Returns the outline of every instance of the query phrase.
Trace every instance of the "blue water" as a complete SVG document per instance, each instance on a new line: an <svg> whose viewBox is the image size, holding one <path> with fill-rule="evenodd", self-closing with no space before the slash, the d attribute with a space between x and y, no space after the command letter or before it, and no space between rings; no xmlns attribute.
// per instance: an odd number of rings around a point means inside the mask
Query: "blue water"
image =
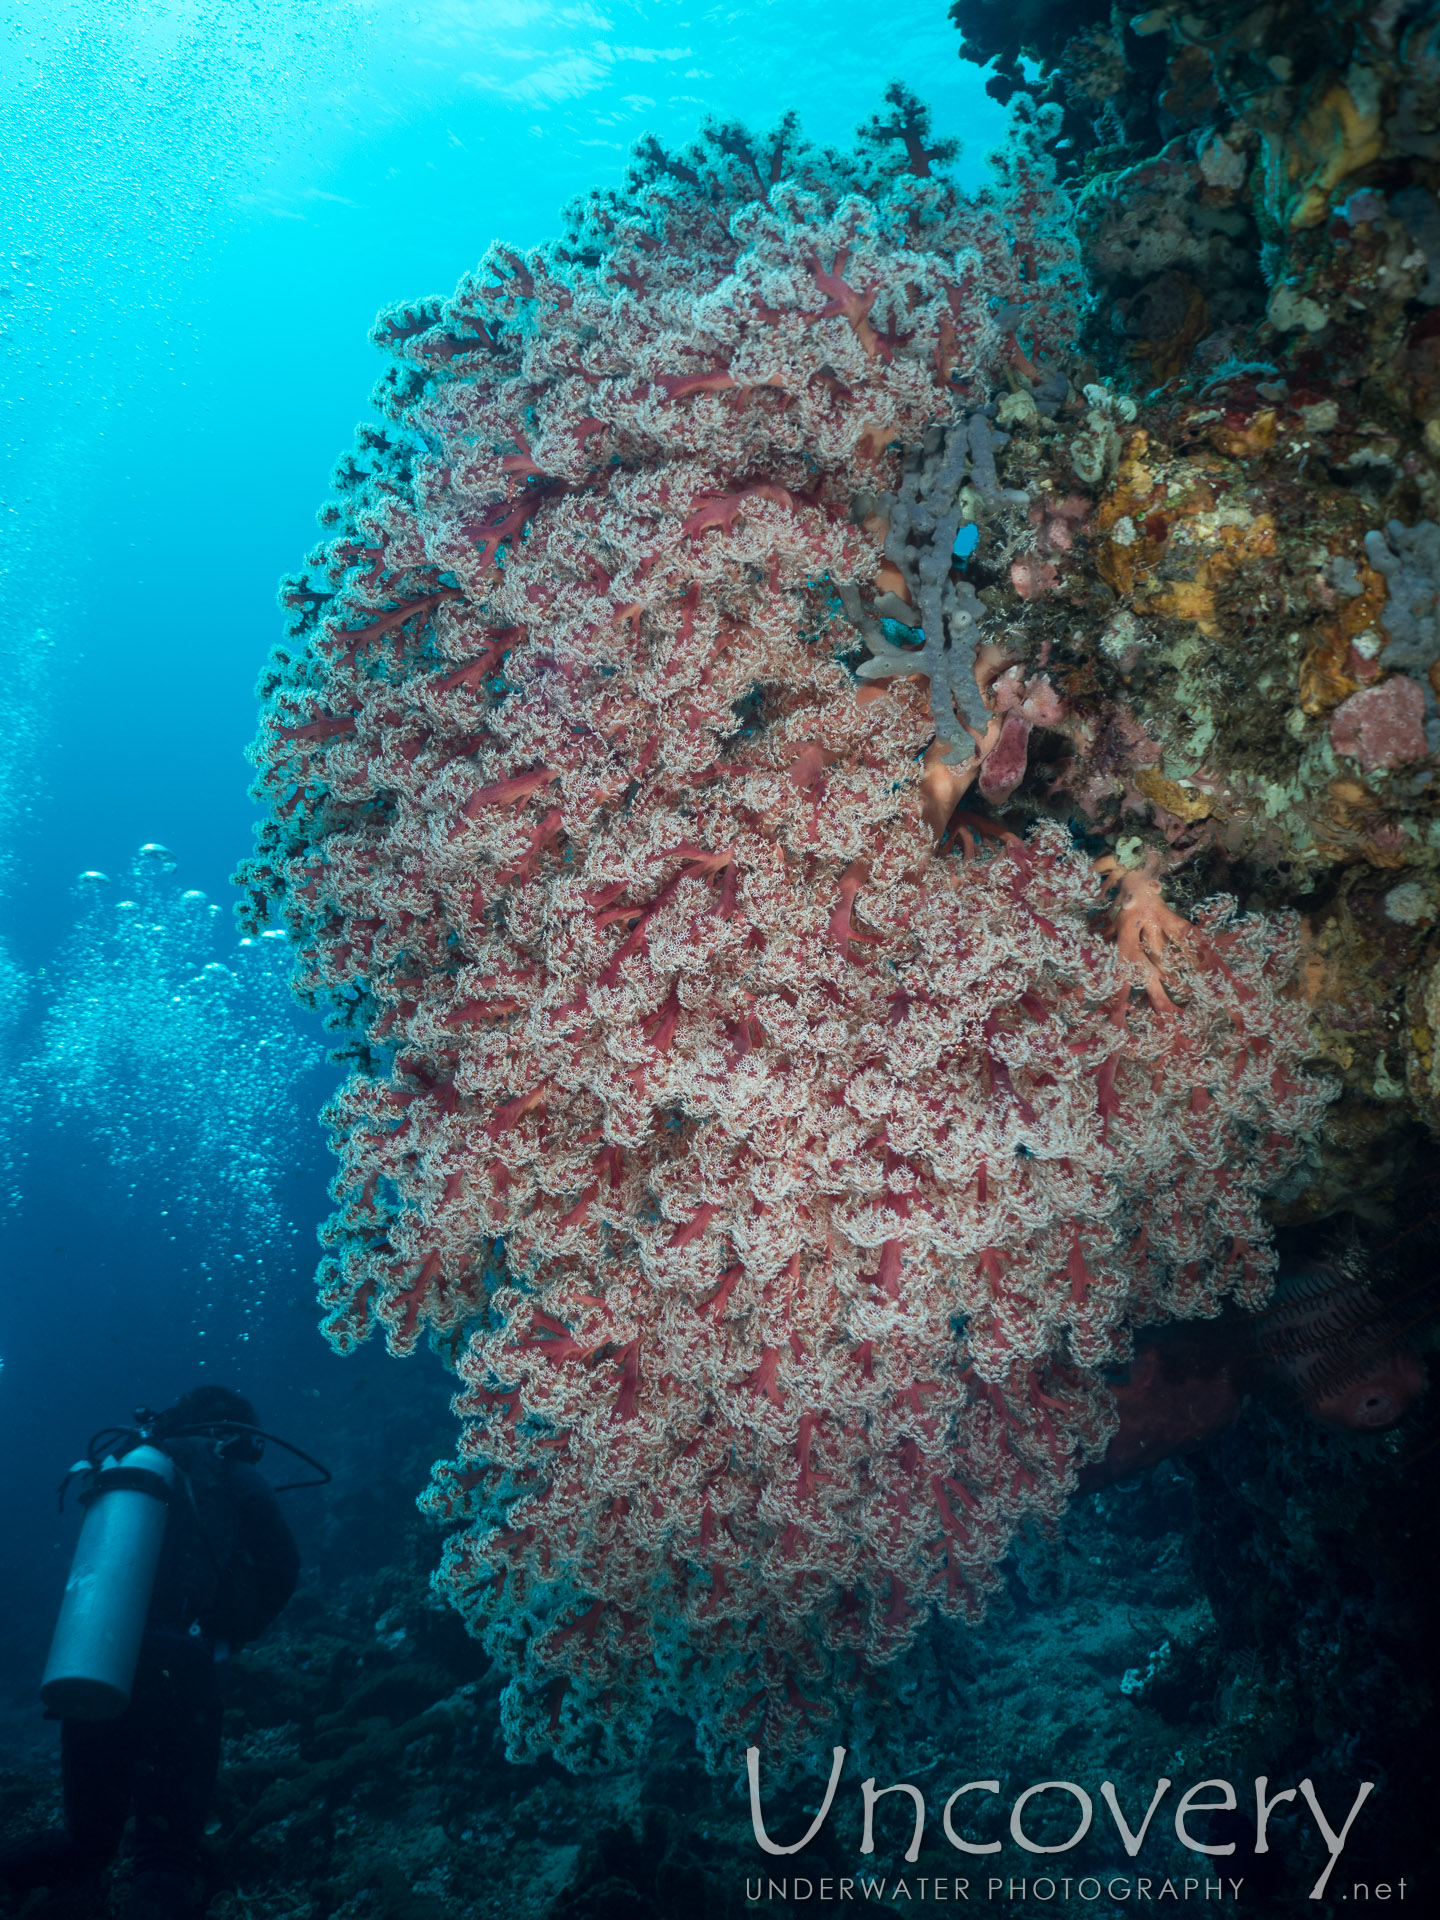
<svg viewBox="0 0 1440 1920"><path fill-rule="evenodd" d="M283 954L240 950L229 924L229 873L247 848L254 809L246 794L255 676L279 630L274 584L315 538L314 513L382 364L365 337L380 305L450 288L493 238L538 243L572 195L617 181L641 132L684 141L709 111L763 125L795 107L812 137L845 141L897 76L932 103L938 132L962 136L961 178L975 185L1004 122L935 0L899 0L883 10L829 0L724 6L429 0L407 5L11 0L0 39L0 403L4 423L0 499L0 1198L9 1214L0 1254L0 1530L8 1640L0 1666L0 1697L28 1698L70 1535L48 1492L93 1429L210 1376L238 1381L282 1431L317 1452L366 1391L417 1399L416 1361L399 1382L378 1353L344 1367L314 1332L313 1237L330 1168L316 1116L329 1082L316 1025L288 1009Z"/></svg>

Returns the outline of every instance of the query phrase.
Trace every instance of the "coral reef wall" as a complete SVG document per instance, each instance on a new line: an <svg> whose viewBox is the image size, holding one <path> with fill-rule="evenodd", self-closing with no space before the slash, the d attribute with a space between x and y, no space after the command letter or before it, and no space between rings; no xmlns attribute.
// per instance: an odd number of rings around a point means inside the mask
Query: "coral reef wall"
<svg viewBox="0 0 1440 1920"><path fill-rule="evenodd" d="M1055 151L1070 187L1092 300L1070 383L1089 410L1033 419L1018 395L1004 482L1073 506L1037 519L1026 659L1043 657L1068 715L1045 744L1049 787L1016 796L1044 810L1069 797L1130 865L1164 872L1175 904L1223 884L1250 904L1299 904L1307 919L1306 983L1318 1054L1342 1083L1313 1178L1290 1212L1319 1219L1350 1205L1382 1210L1418 1134L1436 1120L1436 876L1440 549L1440 282L1434 269L1440 226L1440 21L1432 4L1249 5L1213 0L1133 16L1046 6L1011 11L962 0L952 10L973 59L996 58L1000 94L1040 67L1035 89L1064 120ZM995 578L980 593L1004 611L1028 585Z"/></svg>
<svg viewBox="0 0 1440 1920"><path fill-rule="evenodd" d="M348 1348L378 1325L399 1352L430 1330L463 1378L461 1458L437 1471L428 1506L453 1523L440 1581L513 1676L503 1707L512 1752L591 1762L640 1741L662 1705L692 1714L712 1757L811 1738L908 1645L934 1610L976 1618L1021 1521L1055 1514L1115 1424L1102 1369L1127 1356L1132 1326L1263 1299L1274 1261L1259 1199L1288 1173L1329 1092L1302 1071L1293 920L1238 917L1222 897L1182 918L1161 902L1152 861L1089 858L1061 821L1092 789L1041 751L1051 735L1093 748L1091 710L1050 674L1076 647L1039 638L1110 477L1138 462L1133 404L1067 377L1082 313L1069 203L1043 150L1060 115L1022 111L994 192L970 203L949 182L921 109L898 89L849 155L715 125L684 155L643 149L625 190L578 203L558 244L521 257L497 248L453 296L382 315L387 429L363 432L306 572L286 585L293 634L266 676L259 791L269 811L245 879L252 926L284 916L304 998L330 1008L353 1070L331 1114L342 1164L322 1281L330 1338ZM1023 842L995 813L1043 771L1060 802ZM1063 495L1027 483L1039 445L1083 448Z"/></svg>

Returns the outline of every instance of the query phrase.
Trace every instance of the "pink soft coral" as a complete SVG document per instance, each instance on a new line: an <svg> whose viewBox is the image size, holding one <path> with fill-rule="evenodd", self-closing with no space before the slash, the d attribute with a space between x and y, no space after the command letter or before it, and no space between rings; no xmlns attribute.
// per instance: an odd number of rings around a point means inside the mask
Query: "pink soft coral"
<svg viewBox="0 0 1440 1920"><path fill-rule="evenodd" d="M396 437L371 439L371 472L292 601L307 640L278 664L259 758L270 814L249 884L291 919L304 991L346 1010L357 1067L332 1110L342 1162L323 1284L331 1338L348 1347L378 1323L401 1352L429 1327L465 1380L461 1460L437 1471L430 1509L456 1520L440 1582L514 1673L504 1710L514 1752L554 1744L572 1760L639 1737L662 1700L696 1713L708 1738L791 1741L833 1713L837 1692L908 1646L932 1610L973 1617L1023 1516L1055 1514L1114 1422L1098 1369L1125 1350L1131 1320L1210 1312L1225 1289L1258 1300L1270 1266L1258 1205L1322 1098L1294 1076L1301 1022L1278 994L1290 964L1290 930L1248 922L1175 952L1164 1008L1105 931L1097 881L1059 828L963 861L935 850L950 802L921 764L935 729L919 678L858 699L833 591L881 571L862 496L895 479L897 446L985 399L985 378L1012 350L991 309L1024 307L1032 352L1070 323L1073 277L1049 179L1022 138L1004 201L975 204L891 161L750 144L732 128L680 161L654 153L627 193L590 203L564 245L519 259L500 253L448 303L388 322ZM1054 695L1013 679L996 696L997 735Z"/></svg>

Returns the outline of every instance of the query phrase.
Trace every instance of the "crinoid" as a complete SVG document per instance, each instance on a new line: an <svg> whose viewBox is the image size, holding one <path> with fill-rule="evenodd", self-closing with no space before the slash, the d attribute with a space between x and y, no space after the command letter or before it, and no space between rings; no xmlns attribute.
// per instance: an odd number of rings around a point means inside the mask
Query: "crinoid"
<svg viewBox="0 0 1440 1920"><path fill-rule="evenodd" d="M1377 1431L1399 1423L1425 1391L1427 1373L1416 1344L1440 1308L1440 1272L1436 1269L1434 1241L1440 1236L1440 1208L1414 1218L1377 1247L1354 1234L1321 1257L1281 1272L1271 1304L1254 1320L1248 1348L1251 1359L1290 1389L1298 1402L1318 1420L1356 1431Z"/></svg>

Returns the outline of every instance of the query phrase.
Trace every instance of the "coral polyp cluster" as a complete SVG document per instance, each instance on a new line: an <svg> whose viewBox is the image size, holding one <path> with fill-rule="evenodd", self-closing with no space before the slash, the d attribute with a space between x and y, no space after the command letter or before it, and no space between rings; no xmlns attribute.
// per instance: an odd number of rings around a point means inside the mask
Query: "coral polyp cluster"
<svg viewBox="0 0 1440 1920"><path fill-rule="evenodd" d="M936 169L923 115L901 96L848 157L717 127L682 157L649 150L624 191L581 204L562 242L521 258L498 249L454 297L383 317L390 429L364 437L326 543L287 590L295 638L276 660L258 759L269 816L247 875L255 921L283 913L296 945L301 992L341 1010L354 1069L332 1112L342 1165L322 1282L331 1339L350 1347L378 1324L397 1351L439 1335L464 1382L460 1460L438 1470L428 1505L454 1521L440 1582L514 1675L504 1706L512 1749L583 1760L640 1738L663 1703L696 1715L707 1743L794 1743L941 1612L974 1617L1023 1518L1055 1514L1114 1424L1101 1368L1126 1354L1131 1325L1263 1298L1271 1267L1258 1198L1288 1168L1325 1095L1298 1072L1304 1030L1285 998L1293 930L1213 908L1185 924L1129 874L1117 944L1100 876L1057 824L1020 841L952 811L977 773L1008 753L1020 780L1030 725L1060 711L1042 671L1022 676L951 559L963 523L996 549L1030 542L1030 501L995 480L1000 370L1019 367L1033 416L1056 383L1043 367L1074 330L1076 285L1062 202L1023 122L995 197L968 203Z"/></svg>

